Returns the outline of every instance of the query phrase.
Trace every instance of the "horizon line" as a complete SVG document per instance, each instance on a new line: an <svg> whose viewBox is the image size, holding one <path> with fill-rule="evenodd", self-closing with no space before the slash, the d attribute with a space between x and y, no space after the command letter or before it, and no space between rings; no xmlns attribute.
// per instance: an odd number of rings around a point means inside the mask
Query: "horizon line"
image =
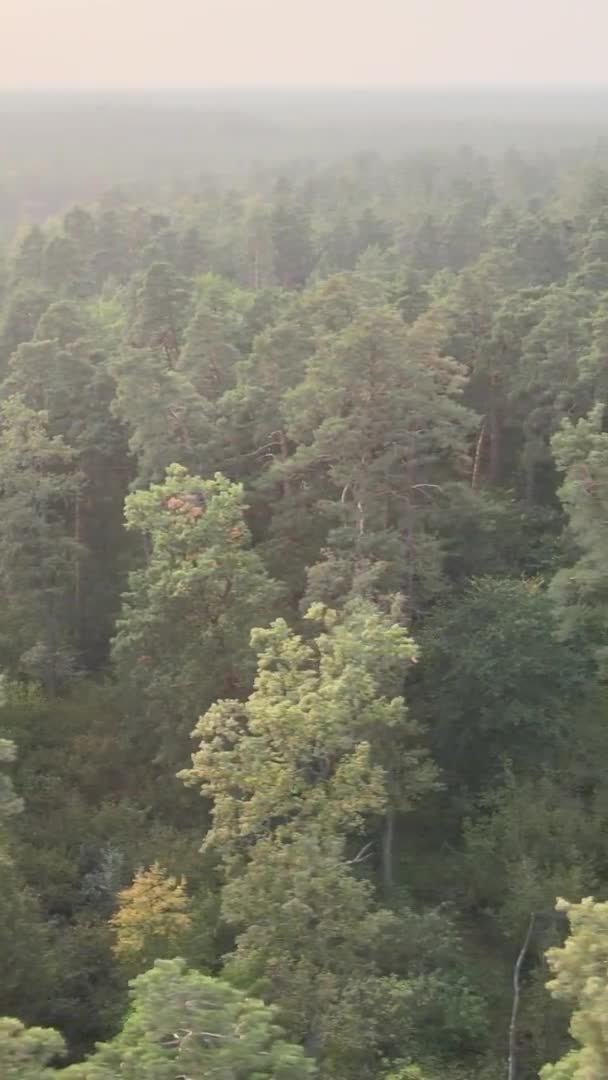
<svg viewBox="0 0 608 1080"><path fill-rule="evenodd" d="M37 94L76 93L80 94L97 93L121 94L132 93L153 93L157 94L178 93L241 92L350 92L355 91L370 92L403 91L480 90L484 89L518 91L563 90L608 90L608 79L601 81L549 81L513 82L471 81L391 83L257 83L232 83L145 85L39 85L0 85L0 94L26 93Z"/></svg>

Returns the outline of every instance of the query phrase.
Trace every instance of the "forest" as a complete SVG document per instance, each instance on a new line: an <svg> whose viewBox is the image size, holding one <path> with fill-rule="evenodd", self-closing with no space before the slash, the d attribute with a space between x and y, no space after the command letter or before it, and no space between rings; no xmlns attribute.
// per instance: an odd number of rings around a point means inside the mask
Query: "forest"
<svg viewBox="0 0 608 1080"><path fill-rule="evenodd" d="M183 103L159 117L125 110L120 147L112 148L110 114L75 112L61 148L50 151L62 113L3 103L6 132L0 195L0 1078L34 1080L606 1080L608 1057L608 144L591 125L562 131L549 118L504 123L501 139L460 145L440 132L417 141L395 113L374 148L355 122L331 152L315 118L294 124L280 156L282 116L249 118L229 109L196 120ZM97 155L89 173L71 169L84 128Z"/></svg>

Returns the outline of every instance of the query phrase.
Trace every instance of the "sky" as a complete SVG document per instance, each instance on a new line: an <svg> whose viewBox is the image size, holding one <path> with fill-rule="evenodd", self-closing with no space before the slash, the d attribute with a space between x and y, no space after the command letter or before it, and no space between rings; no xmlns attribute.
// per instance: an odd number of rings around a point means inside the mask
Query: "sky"
<svg viewBox="0 0 608 1080"><path fill-rule="evenodd" d="M502 83L602 83L607 81L608 0L0 0L0 88L188 88L212 86L320 86Z"/></svg>

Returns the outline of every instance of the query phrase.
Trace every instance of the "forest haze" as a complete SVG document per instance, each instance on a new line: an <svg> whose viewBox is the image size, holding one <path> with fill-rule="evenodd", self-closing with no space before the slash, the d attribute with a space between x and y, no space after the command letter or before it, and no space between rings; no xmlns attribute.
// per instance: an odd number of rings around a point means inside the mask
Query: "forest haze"
<svg viewBox="0 0 608 1080"><path fill-rule="evenodd" d="M608 153L608 88L439 87L435 89L278 89L251 88L181 92L0 92L0 232L8 241L19 224L66 211L74 201L95 201L117 187L130 198L162 207L182 197L195 197L204 177L221 179L225 186L237 182L247 190L270 192L278 173L290 175L306 162L311 173L346 156L378 152L389 160L411 155L435 155L468 147L493 157L524 151L539 174L551 181L573 153L583 160L603 160Z"/></svg>
<svg viewBox="0 0 608 1080"><path fill-rule="evenodd" d="M604 1080L608 1073L608 412L608 89L452 89L0 94L0 1078L4 1080L250 1080Z"/></svg>

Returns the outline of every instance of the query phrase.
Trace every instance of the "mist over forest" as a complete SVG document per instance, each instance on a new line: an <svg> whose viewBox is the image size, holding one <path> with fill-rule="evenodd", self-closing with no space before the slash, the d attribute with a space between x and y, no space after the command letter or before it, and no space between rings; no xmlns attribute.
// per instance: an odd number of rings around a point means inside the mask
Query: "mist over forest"
<svg viewBox="0 0 608 1080"><path fill-rule="evenodd" d="M514 150L524 151L551 176L564 159L604 160L608 133L608 90L604 87L573 88L459 87L396 89L269 89L261 88L196 91L109 91L70 93L63 91L0 91L0 169L0 228L7 237L19 222L65 211L73 201L95 200L117 185L134 197L155 201L196 194L204 173L222 177L224 182L266 191L271 188L277 170L291 172L306 162L313 171L347 156L376 153L390 160L466 149L496 157Z"/></svg>

